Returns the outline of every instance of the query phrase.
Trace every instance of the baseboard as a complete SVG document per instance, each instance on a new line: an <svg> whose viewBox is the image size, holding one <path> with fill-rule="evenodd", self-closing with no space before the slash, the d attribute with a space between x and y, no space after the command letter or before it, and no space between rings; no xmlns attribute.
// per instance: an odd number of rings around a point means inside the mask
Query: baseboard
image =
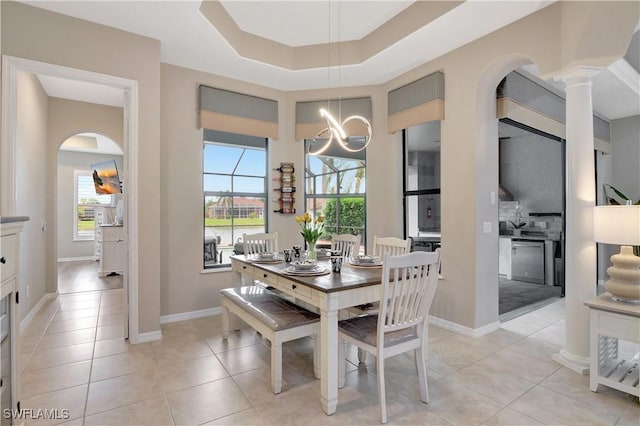
<svg viewBox="0 0 640 426"><path fill-rule="evenodd" d="M20 322L20 333L28 326L35 316L43 306L47 300L51 299L55 299L57 297L57 293L45 293L38 302L31 310L27 316Z"/></svg>
<svg viewBox="0 0 640 426"><path fill-rule="evenodd" d="M161 329L156 331L149 332L145 333L142 333L138 334L138 338L136 342L136 344L159 340L161 340L163 336L162 337L162 333Z"/></svg>
<svg viewBox="0 0 640 426"><path fill-rule="evenodd" d="M90 261L88 260L94 261L98 259L94 256L85 256L83 257L68 257L58 258L57 262L65 262L84 261Z"/></svg>
<svg viewBox="0 0 640 426"><path fill-rule="evenodd" d="M176 314L165 315L160 317L160 323L163 324L182 321L199 318L211 316L215 315L219 315L223 312L221 307L216 308L211 308L200 310L187 312Z"/></svg>
<svg viewBox="0 0 640 426"><path fill-rule="evenodd" d="M474 329L446 320L437 317L429 316L429 323L455 332L466 336L475 337L479 337L490 333L496 330L500 329L500 322L498 321L491 323L479 328Z"/></svg>

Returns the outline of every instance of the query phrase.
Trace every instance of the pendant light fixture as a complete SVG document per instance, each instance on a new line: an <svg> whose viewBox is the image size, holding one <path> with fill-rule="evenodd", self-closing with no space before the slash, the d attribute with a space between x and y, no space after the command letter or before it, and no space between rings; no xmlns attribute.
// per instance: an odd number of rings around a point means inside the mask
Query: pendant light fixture
<svg viewBox="0 0 640 426"><path fill-rule="evenodd" d="M359 115L351 115L341 122L341 100L338 96L338 120L333 116L329 110L330 106L330 99L327 100L327 108L320 108L319 113L321 117L326 123L327 127L318 132L312 140L308 147L308 153L311 155L319 155L326 151L334 140L345 150L351 152L356 152L364 150L368 145L371 140L372 134L372 128L370 123L366 118ZM349 137L345 130L345 125L352 121L360 121L366 128L366 134L363 145L356 148L349 147ZM329 0L328 29L329 36L328 47L328 66L327 70L328 78L328 87L330 90L331 82L331 7L332 0ZM338 13L337 25L338 45L338 87L340 87L340 27L341 23L340 18L340 0L337 1Z"/></svg>

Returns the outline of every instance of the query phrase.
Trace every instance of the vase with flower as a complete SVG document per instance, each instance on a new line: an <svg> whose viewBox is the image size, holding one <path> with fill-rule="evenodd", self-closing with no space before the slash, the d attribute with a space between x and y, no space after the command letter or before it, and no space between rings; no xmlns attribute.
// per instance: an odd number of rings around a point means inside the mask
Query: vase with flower
<svg viewBox="0 0 640 426"><path fill-rule="evenodd" d="M317 260L316 243L324 231L324 216L318 215L314 220L308 211L303 214L304 215L296 216L295 221L302 227L301 233L307 245L307 260Z"/></svg>

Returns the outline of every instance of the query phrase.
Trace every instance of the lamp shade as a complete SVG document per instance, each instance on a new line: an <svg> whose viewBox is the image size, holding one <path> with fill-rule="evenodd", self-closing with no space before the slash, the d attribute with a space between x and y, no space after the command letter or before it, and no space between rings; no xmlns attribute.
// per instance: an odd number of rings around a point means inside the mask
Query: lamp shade
<svg viewBox="0 0 640 426"><path fill-rule="evenodd" d="M593 214L593 238L596 242L621 245L640 245L640 205L617 205L613 206L595 206Z"/></svg>

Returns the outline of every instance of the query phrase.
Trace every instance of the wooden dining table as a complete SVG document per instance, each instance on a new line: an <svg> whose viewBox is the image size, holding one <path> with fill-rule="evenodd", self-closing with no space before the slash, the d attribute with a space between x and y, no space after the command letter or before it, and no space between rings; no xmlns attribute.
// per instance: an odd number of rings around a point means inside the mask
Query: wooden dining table
<svg viewBox="0 0 640 426"><path fill-rule="evenodd" d="M284 262L257 262L255 258L243 255L231 255L232 270L251 280L259 280L286 294L319 308L321 317L321 402L324 412L329 416L336 411L338 396L338 311L342 309L380 300L380 291L382 267L357 267L347 263L343 265L340 273L331 272L325 275L311 276L289 275L283 270L291 265ZM330 260L319 260L318 265L331 271Z"/></svg>

